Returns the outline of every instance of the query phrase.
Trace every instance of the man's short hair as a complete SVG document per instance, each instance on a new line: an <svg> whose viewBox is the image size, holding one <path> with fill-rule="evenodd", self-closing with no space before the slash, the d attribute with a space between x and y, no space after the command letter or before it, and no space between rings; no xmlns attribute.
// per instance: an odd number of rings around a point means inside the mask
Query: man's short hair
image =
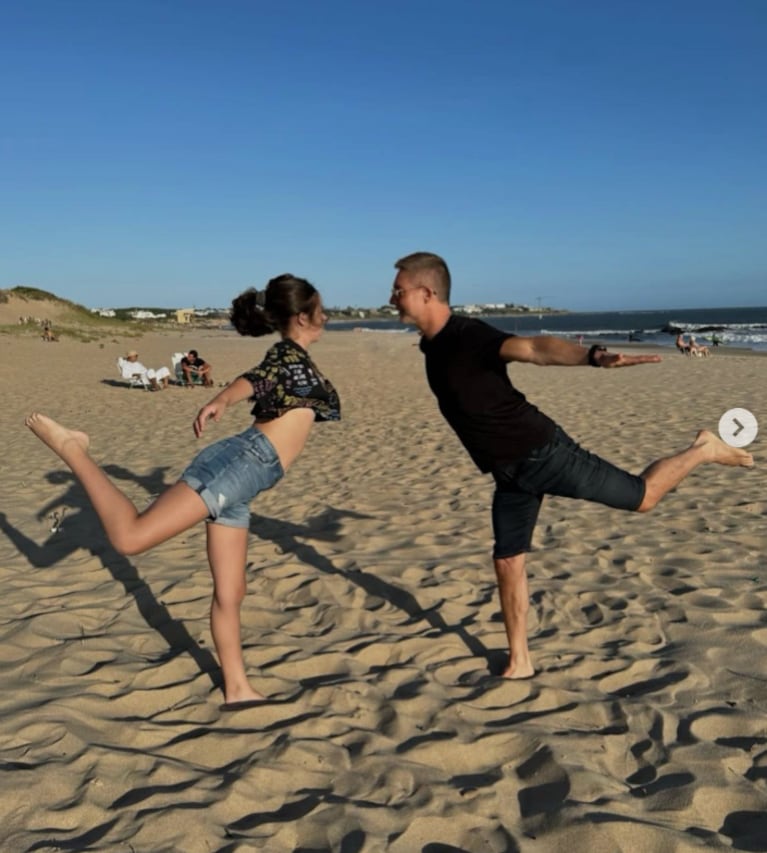
<svg viewBox="0 0 767 853"><path fill-rule="evenodd" d="M447 264L441 257L435 254L426 252L416 252L401 258L394 263L395 268L407 273L428 272L432 274L432 281L437 298L442 302L449 303L450 298L451 278Z"/></svg>

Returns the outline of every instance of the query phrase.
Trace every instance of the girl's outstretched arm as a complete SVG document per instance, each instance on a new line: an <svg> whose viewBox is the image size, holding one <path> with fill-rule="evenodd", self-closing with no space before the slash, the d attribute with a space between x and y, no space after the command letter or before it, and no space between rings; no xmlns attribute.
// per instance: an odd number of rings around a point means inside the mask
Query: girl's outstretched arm
<svg viewBox="0 0 767 853"><path fill-rule="evenodd" d="M253 395L253 387L249 381L241 376L225 388L199 411L193 424L194 433L198 438L202 434L209 419L218 422L226 409L230 406Z"/></svg>

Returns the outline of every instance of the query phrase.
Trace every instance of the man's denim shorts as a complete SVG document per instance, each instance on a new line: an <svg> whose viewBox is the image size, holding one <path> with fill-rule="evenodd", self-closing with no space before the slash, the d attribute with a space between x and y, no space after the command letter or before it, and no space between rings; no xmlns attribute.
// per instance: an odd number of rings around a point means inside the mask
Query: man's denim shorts
<svg viewBox="0 0 767 853"><path fill-rule="evenodd" d="M242 433L216 442L200 452L179 478L200 494L210 513L209 520L219 524L235 527L248 528L250 519L249 503L257 494L270 488L282 478L284 472L274 447L265 435L256 428L252 427Z"/></svg>
<svg viewBox="0 0 767 853"><path fill-rule="evenodd" d="M531 453L525 458L493 471L496 487L492 509L492 516L495 544L493 554L495 558L511 557L529 550L540 507L545 494L589 500L615 508L634 511L641 505L645 492L645 482L640 476L630 474L582 448L558 427L552 441Z"/></svg>

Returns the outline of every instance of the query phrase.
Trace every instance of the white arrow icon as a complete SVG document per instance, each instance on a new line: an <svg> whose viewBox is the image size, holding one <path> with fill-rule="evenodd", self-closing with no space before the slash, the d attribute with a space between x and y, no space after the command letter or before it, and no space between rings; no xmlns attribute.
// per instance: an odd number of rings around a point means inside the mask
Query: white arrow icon
<svg viewBox="0 0 767 853"><path fill-rule="evenodd" d="M720 419L718 427L720 436L724 442L733 447L744 447L753 442L758 432L758 424L755 416L749 410L741 408L734 408L726 412Z"/></svg>

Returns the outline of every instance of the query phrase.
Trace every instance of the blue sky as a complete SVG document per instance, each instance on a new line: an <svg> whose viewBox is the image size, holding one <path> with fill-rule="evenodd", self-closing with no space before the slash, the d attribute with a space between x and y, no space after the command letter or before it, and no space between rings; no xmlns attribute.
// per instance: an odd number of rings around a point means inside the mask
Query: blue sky
<svg viewBox="0 0 767 853"><path fill-rule="evenodd" d="M0 288L29 284L89 305L224 306L241 290L287 270L317 283L328 305L379 305L387 300L397 257L418 249L441 253L452 267L455 302L496 301L551 305L579 310L766 304L767 298L767 3L762 0L506 0L502 2L318 0L3 0L0 11Z"/></svg>

